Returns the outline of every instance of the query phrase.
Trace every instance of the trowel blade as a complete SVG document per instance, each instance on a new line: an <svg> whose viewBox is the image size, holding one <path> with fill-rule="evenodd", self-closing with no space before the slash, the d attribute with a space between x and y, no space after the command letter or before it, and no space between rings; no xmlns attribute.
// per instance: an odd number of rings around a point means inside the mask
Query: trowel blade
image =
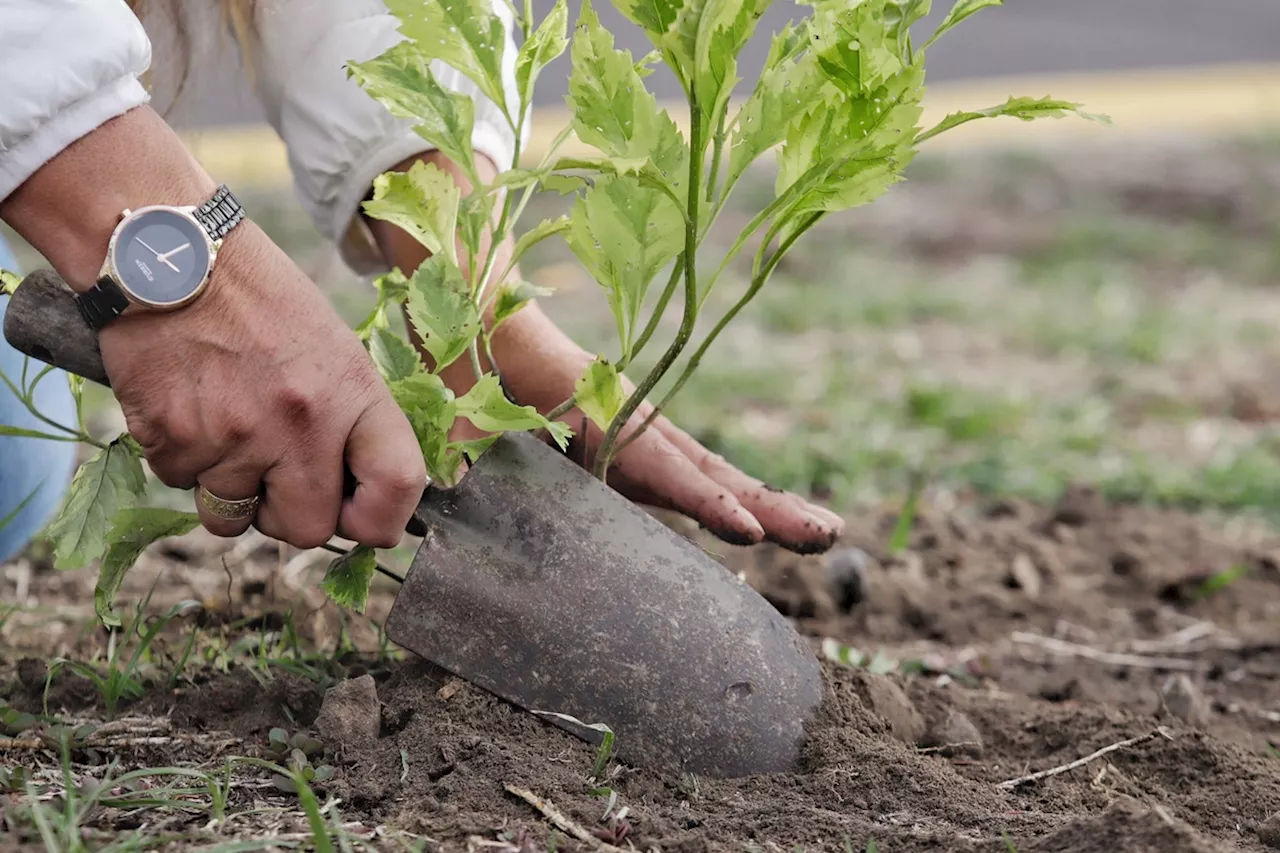
<svg viewBox="0 0 1280 853"><path fill-rule="evenodd" d="M425 536L384 626L393 642L525 710L568 715L588 724L604 723L613 730L619 758L628 763L664 766L698 774L731 777L794 769L803 745L805 725L821 699L822 683L817 658L786 619L751 588L701 550L543 442L523 433L501 436L453 489L429 489L417 513ZM555 716L548 720L589 741L599 735Z"/></svg>

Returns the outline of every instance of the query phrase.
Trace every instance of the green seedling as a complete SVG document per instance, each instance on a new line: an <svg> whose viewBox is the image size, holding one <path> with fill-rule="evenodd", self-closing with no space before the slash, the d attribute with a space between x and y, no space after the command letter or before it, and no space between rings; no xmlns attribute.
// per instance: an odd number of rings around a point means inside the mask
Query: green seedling
<svg viewBox="0 0 1280 853"><path fill-rule="evenodd" d="M718 337L761 292L786 254L823 218L873 202L900 181L923 143L968 122L1002 116L1026 121L1085 114L1078 104L1050 97L1012 97L1000 104L952 113L930 128L922 125L926 54L953 28L998 0L957 0L932 33L920 40L915 31L931 10L931 0L804 0L809 15L770 35L765 65L754 81L740 81L739 58L772 0L612 0L617 11L649 39L655 50L639 60L618 48L590 2L584 2L571 31L567 0L557 0L539 17L531 4L505 4L509 25L488 0L387 0L404 39L378 56L347 65L354 81L450 160L471 186L466 196L442 169L422 163L377 177L363 213L402 228L431 255L417 270L394 270L376 280L376 306L355 331L414 429L432 481L447 487L504 432L541 432L565 448L574 431L559 419L576 409L604 433L591 467L602 481L618 453L653 423L686 384ZM544 292L515 274L524 253L549 238L562 240L603 291L612 312L616 342L587 366L568 398L546 414L507 399L492 346L494 333ZM106 625L117 619L110 607L122 579L143 548L160 538L182 535L199 523L194 514L139 506L147 488L140 446L127 434L106 441L52 421L44 438L91 443L97 452L82 466L50 531L59 567L73 568L103 559L95 602ZM572 119L536 164L521 157L527 116L542 69L568 51L572 60L567 99ZM438 62L470 79L500 110L515 140L514 160L490 181L483 180L472 145L476 105L439 82ZM772 194L723 252L708 256L703 244L742 178L763 157L773 157L777 175ZM338 605L363 612L378 563L373 549L358 546L332 560L321 586ZM711 292L727 287L725 270L739 261L750 270L735 302L697 339ZM683 128L645 86L656 62L673 72L684 94ZM516 228L532 197L547 190L571 197L571 214ZM476 383L461 397L445 386L441 372L456 362L470 365ZM651 344L662 353L629 392L622 377ZM490 436L474 441L451 441L451 428L461 417ZM632 417L667 378L673 379L642 422ZM583 157L561 154L571 135L592 151ZM663 345L658 341L666 317L679 317L678 328ZM485 250L515 237L509 257ZM746 100L732 102L737 83L748 82ZM427 359L410 343L409 331L422 340ZM512 97L502 71L515 68ZM390 320L398 313L408 319L404 333Z"/></svg>

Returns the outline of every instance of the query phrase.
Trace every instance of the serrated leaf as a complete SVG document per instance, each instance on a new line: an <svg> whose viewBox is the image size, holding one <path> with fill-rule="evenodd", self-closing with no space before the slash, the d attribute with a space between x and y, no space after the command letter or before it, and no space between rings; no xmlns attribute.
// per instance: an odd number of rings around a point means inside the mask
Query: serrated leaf
<svg viewBox="0 0 1280 853"><path fill-rule="evenodd" d="M887 2L882 1L851 5L821 5L816 8L811 21L811 47L817 57L820 68L830 81L842 91L853 97L865 95L884 86L889 79L904 70L905 64L898 52L897 26L893 18L886 17Z"/></svg>
<svg viewBox="0 0 1280 853"><path fill-rule="evenodd" d="M771 0L707 0L693 27L692 55L694 63L690 73L694 89L701 104L705 139L727 106L730 95L740 79L737 75L737 58L754 32L757 23L771 4ZM689 2L682 11L682 17L699 9L699 3Z"/></svg>
<svg viewBox="0 0 1280 853"><path fill-rule="evenodd" d="M465 418L478 428L488 432L523 431L545 428L549 431L563 450L570 434L567 426L561 423L549 421L531 406L520 406L510 401L505 395L497 377L492 374L486 374L463 396L456 399L457 414Z"/></svg>
<svg viewBox="0 0 1280 853"><path fill-rule="evenodd" d="M392 395L413 428L430 475L433 481L450 484L455 480L460 462L460 456L449 448L449 434L455 421L457 413L454 394L436 374L420 372L388 384Z"/></svg>
<svg viewBox="0 0 1280 853"><path fill-rule="evenodd" d="M399 31L414 42L424 56L443 61L472 80L484 95L506 112L508 108L502 70L506 36L504 24L487 0L387 0L387 8L400 22Z"/></svg>
<svg viewBox="0 0 1280 853"><path fill-rule="evenodd" d="M571 249L605 291L614 316L624 355L629 354L647 290L654 276L682 250L684 243L683 224L670 199L658 191L641 185L636 178L606 175L599 178L594 186L576 200L571 217L571 226L566 238Z"/></svg>
<svg viewBox="0 0 1280 853"><path fill-rule="evenodd" d="M501 436L497 433L480 438L451 442L450 447L455 448L466 456L470 463L474 464L492 444Z"/></svg>
<svg viewBox="0 0 1280 853"><path fill-rule="evenodd" d="M375 550L363 545L357 545L351 551L334 559L330 564L322 581L321 586L325 593L340 606L363 613L367 602L369 587L377 564ZM293 750L300 754L301 750Z"/></svg>
<svg viewBox="0 0 1280 853"><path fill-rule="evenodd" d="M387 382L392 382L404 379L424 369L418 353L411 344L398 335L386 328L374 328L369 339L369 350L373 361L379 372Z"/></svg>
<svg viewBox="0 0 1280 853"><path fill-rule="evenodd" d="M414 42L402 41L369 61L348 64L348 71L351 77L395 116L413 120L415 132L454 162L462 166L476 185L480 184L476 171L471 140L474 124L474 102L472 98L447 89L441 85L430 67L430 58L419 50Z"/></svg>
<svg viewBox="0 0 1280 853"><path fill-rule="evenodd" d="M15 292L21 281L21 277L13 273L6 270L0 269L0 295L10 295Z"/></svg>
<svg viewBox="0 0 1280 853"><path fill-rule="evenodd" d="M409 290L408 281L398 267L389 272L374 278L374 285L377 296L375 305L368 317L357 326L354 331L361 340L367 341L375 328L389 328L388 309L402 304L407 298Z"/></svg>
<svg viewBox="0 0 1280 853"><path fill-rule="evenodd" d="M885 14L892 34L897 42L898 56L907 64L913 61L910 34L910 28L924 18L930 13L932 0L899 0L888 4Z"/></svg>
<svg viewBox="0 0 1280 853"><path fill-rule="evenodd" d="M363 204L364 213L373 218L389 222L406 231L433 254L443 254L456 265L456 229L460 190L453 179L434 165L418 160L407 172L397 171L384 173L374 178L374 197Z"/></svg>
<svg viewBox="0 0 1280 853"><path fill-rule="evenodd" d="M551 294L549 289L536 286L526 281L506 282L499 290L495 299L494 308L494 319L490 333L528 304L532 299Z"/></svg>
<svg viewBox="0 0 1280 853"><path fill-rule="evenodd" d="M815 55L807 51L807 25L794 28L789 25L774 37L766 63L754 89L734 119L730 139L729 167L726 177L726 187L732 187L758 157L784 140L791 125L800 115L814 106L815 97L826 81L819 71Z"/></svg>
<svg viewBox="0 0 1280 853"><path fill-rule="evenodd" d="M81 568L101 556L105 550L110 522L117 513L132 506L145 491L146 482L136 444L130 437L122 436L94 455L79 468L73 479L61 510L48 529L47 534L54 543L55 565L60 569Z"/></svg>
<svg viewBox="0 0 1280 853"><path fill-rule="evenodd" d="M486 228L491 222L491 216L493 209L493 194L476 192L462 198L458 212L458 233L463 245L467 247L472 256L479 256L483 247Z"/></svg>
<svg viewBox="0 0 1280 853"><path fill-rule="evenodd" d="M1024 121L1031 121L1042 118L1059 118L1073 115L1110 125L1109 117L1083 112L1081 104L1050 97L1034 98L1023 96L1010 98L1002 104L983 109L950 113L936 125L918 136L917 141L921 142L961 125L977 119L1004 116L1014 117Z"/></svg>
<svg viewBox="0 0 1280 853"><path fill-rule="evenodd" d="M986 7L1003 5L1003 0L957 0L933 34L921 50L926 49L936 42L941 36L964 20Z"/></svg>
<svg viewBox="0 0 1280 853"><path fill-rule="evenodd" d="M107 545L94 593L94 608L102 623L109 627L120 627L121 621L113 611L112 605L126 575L144 550L161 539L186 535L200 525L199 514L156 507L134 507L122 510L113 517L106 539Z"/></svg>
<svg viewBox="0 0 1280 853"><path fill-rule="evenodd" d="M466 352L471 342L475 339L481 328L479 309L472 300L459 268L440 255L435 255L421 264L410 281L407 313L411 324L435 362L432 371L438 373Z"/></svg>
<svg viewBox="0 0 1280 853"><path fill-rule="evenodd" d="M554 235L566 232L570 226L570 219L566 216L546 219L520 236L515 244L512 262L517 262L534 245Z"/></svg>
<svg viewBox="0 0 1280 853"><path fill-rule="evenodd" d="M561 175L553 174L545 177L541 184L542 189L555 192L563 196L574 194L581 189L589 188L594 182L585 176L579 175Z"/></svg>
<svg viewBox="0 0 1280 853"><path fill-rule="evenodd" d="M668 113L659 109L655 97L645 88L628 51L615 50L613 36L599 24L589 0L585 0L573 42L572 55L573 69L570 77L567 101L573 113L573 126L580 140L599 149L611 158L630 161L634 164L652 162L657 172L679 198L686 180L688 150L678 129Z"/></svg>
<svg viewBox="0 0 1280 853"><path fill-rule="evenodd" d="M673 26L685 0L614 0L614 6L631 22L641 27L655 44L659 44L662 38Z"/></svg>
<svg viewBox="0 0 1280 853"><path fill-rule="evenodd" d="M626 394L620 377L615 366L602 356L597 356L575 383L574 398L577 406L600 430L606 430L621 409L626 400Z"/></svg>
<svg viewBox="0 0 1280 853"><path fill-rule="evenodd" d="M567 32L568 12L566 0L557 0L551 11L520 49L517 58L515 74L522 105L531 103L539 71L563 53L568 44Z"/></svg>

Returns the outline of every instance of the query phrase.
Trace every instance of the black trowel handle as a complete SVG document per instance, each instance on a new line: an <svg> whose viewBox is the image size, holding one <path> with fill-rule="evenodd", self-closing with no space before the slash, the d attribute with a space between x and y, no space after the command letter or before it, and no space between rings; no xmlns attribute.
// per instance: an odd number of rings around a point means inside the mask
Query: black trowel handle
<svg viewBox="0 0 1280 853"><path fill-rule="evenodd" d="M102 358L96 333L88 324L79 310L71 290L57 273L50 270L38 270L27 276L12 296L5 313L4 337L17 350L30 357L107 387L110 383ZM422 535L423 527L416 515L405 528L411 535ZM356 485L355 477L348 470L344 479L344 491L351 495Z"/></svg>
<svg viewBox="0 0 1280 853"><path fill-rule="evenodd" d="M99 348L96 333L88 324L78 308L72 291L56 273L50 270L39 270L26 277L11 298L5 314L4 337L14 348L33 358L105 386L110 386Z"/></svg>

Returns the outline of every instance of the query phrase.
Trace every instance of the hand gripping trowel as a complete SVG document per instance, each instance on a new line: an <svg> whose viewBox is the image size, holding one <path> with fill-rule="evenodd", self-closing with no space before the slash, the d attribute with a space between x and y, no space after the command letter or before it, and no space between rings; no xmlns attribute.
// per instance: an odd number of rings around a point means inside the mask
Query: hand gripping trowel
<svg viewBox="0 0 1280 853"><path fill-rule="evenodd" d="M794 769L803 746L806 726L822 696L818 659L787 621L757 593L693 544L598 480L553 447L525 433L504 435L471 467L456 488L428 487L408 529L424 537L384 626L392 641L467 681L548 720L590 742L600 735L563 717L612 728L620 760L712 776L737 776ZM109 384L93 331L80 314L68 288L54 272L42 270L27 276L11 299L3 326L6 339L26 355L104 385Z"/></svg>

